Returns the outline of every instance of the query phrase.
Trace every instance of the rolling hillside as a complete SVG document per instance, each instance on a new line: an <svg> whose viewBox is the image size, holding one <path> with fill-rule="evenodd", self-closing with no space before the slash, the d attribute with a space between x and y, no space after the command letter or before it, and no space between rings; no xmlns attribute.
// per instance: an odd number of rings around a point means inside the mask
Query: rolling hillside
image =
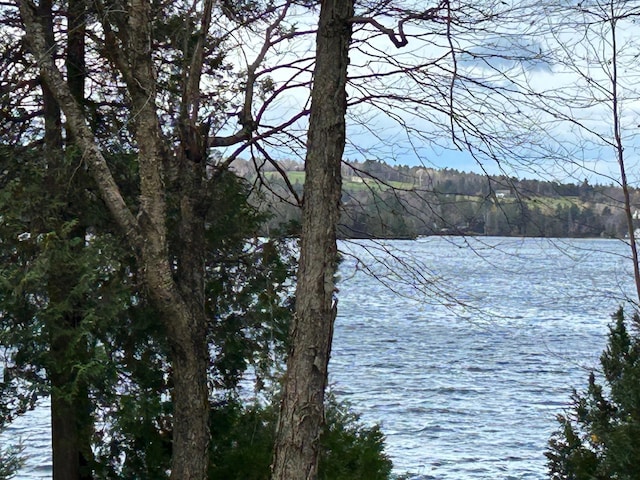
<svg viewBox="0 0 640 480"><path fill-rule="evenodd" d="M566 184L501 176L491 177L447 169L437 170L420 167L394 166L372 161L343 167L343 215L339 233L345 237L379 237L410 238L422 235L447 234L565 237L624 237L626 232L621 189L614 186L592 185L585 181L579 184ZM299 216L294 197L280 172L273 170L260 173L261 198L255 200L273 214L267 228L295 231ZM292 189L301 197L304 175L300 164L282 165ZM259 176L248 168L241 174L254 182ZM640 206L640 193L636 189L632 193L633 204Z"/></svg>

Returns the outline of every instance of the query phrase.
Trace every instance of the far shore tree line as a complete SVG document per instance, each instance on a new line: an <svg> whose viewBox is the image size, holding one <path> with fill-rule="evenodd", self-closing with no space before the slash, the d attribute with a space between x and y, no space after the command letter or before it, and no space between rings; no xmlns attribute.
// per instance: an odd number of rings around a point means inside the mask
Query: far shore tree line
<svg viewBox="0 0 640 480"><path fill-rule="evenodd" d="M564 183L534 179L519 179L502 175L489 176L446 168L440 169L392 164L374 160L362 162L343 162L342 213L339 226L339 235L344 238L414 238L427 235L476 235L582 238L623 238L629 234L624 207L624 194L621 186L592 184L586 179L578 183ZM267 213L272 214L265 231L280 231L282 225L287 225L290 233L295 233L300 220L300 211L292 191L302 198L304 175L301 163L293 161L278 162L280 172L273 165L258 175L251 162L240 161L234 166L235 172L259 184L261 195L257 201ZM640 211L640 191L632 187L630 194L632 206ZM289 183L283 177L284 172Z"/></svg>

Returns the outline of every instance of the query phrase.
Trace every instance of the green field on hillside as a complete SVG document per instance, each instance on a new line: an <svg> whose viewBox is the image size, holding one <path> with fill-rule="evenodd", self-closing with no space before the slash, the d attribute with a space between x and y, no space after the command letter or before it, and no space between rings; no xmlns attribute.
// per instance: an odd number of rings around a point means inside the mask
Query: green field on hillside
<svg viewBox="0 0 640 480"><path fill-rule="evenodd" d="M343 190L355 192L369 190L373 190L382 191L392 187L403 190L415 188L413 183L394 181L383 182L369 178L349 177L343 179ZM304 184L305 176L305 172L301 171L287 171L286 174L289 181L293 184ZM276 180L282 177L279 172L273 171L263 173L265 179Z"/></svg>

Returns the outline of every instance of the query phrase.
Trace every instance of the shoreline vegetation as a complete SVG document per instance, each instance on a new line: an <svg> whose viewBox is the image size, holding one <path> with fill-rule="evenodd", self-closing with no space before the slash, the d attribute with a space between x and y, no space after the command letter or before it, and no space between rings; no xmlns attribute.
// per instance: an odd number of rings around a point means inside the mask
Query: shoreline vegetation
<svg viewBox="0 0 640 480"><path fill-rule="evenodd" d="M625 238L627 231L622 188L615 185L591 185L586 179L580 183L562 183L533 179L521 179L505 176L490 176L445 169L389 165L380 161L343 163L342 174L343 184L342 213L338 230L339 239L414 239L425 236L448 235L571 238ZM234 167L236 173L258 187L252 198L252 202L271 215L262 233L279 232L294 236L299 232L300 212L298 201L302 196L304 177L303 164L288 160L274 165L263 165L259 174L251 162L240 160ZM630 193L632 210L640 218L640 192L633 188Z"/></svg>

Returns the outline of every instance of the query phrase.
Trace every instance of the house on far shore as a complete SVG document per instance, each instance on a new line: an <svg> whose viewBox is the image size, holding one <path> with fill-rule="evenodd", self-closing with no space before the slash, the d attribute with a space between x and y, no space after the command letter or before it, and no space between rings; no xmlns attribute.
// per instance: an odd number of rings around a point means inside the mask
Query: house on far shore
<svg viewBox="0 0 640 480"><path fill-rule="evenodd" d="M496 198L506 198L511 197L511 191L507 189L508 190L495 190L495 194Z"/></svg>

